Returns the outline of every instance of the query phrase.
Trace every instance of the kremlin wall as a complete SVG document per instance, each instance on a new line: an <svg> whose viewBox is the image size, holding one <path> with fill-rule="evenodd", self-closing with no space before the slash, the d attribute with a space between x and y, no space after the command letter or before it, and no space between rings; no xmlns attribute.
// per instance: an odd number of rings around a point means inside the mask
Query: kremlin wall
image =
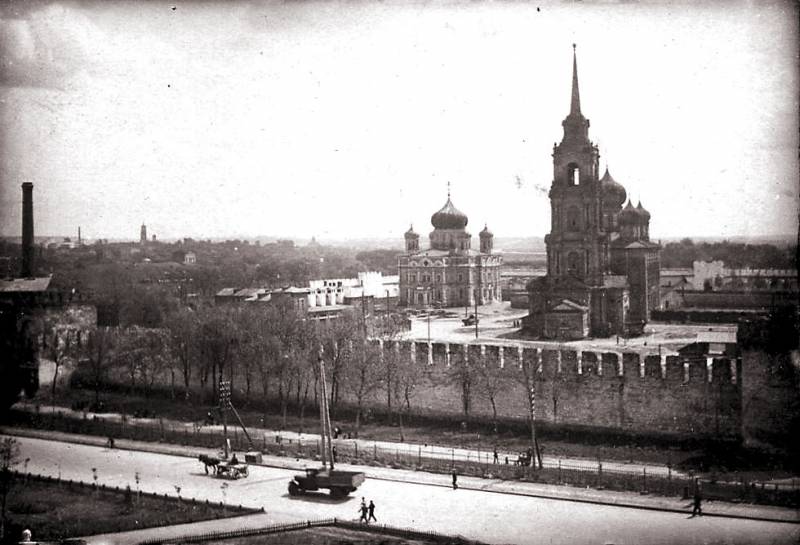
<svg viewBox="0 0 800 545"><path fill-rule="evenodd" d="M643 359L635 352L604 352L561 350L555 345L545 349L485 344L458 344L373 340L384 358L389 352L424 369L410 400L413 413L429 412L454 416L463 415L462 385L452 369L466 359L468 366L481 366L480 362L497 367L500 385L496 400L498 419L526 423L529 412L522 364L535 369L536 419L544 427L625 434L672 437L678 439L743 440L750 444L769 443L791 431L798 403L790 380L776 379L773 366L788 364L772 357L761 351L744 350L741 358L720 357L648 356ZM487 396L479 391L477 373L472 375L470 415L488 422L493 413Z"/></svg>

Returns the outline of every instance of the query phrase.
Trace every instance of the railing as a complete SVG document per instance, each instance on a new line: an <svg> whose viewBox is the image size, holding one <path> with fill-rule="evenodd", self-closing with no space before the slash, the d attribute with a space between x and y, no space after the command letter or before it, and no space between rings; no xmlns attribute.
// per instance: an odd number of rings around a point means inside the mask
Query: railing
<svg viewBox="0 0 800 545"><path fill-rule="evenodd" d="M361 465L381 465L399 469L420 470L436 473L449 473L455 469L460 475L506 480L517 480L670 496L687 497L694 492L695 476L675 472L668 466L660 466L624 469L614 462L545 459L541 469L516 465L504 454L493 464L493 452L472 451L415 445L368 444L364 441L337 439L334 443L336 450L336 461ZM162 421L107 421L100 418L75 418L60 414L39 414L12 409L8 418L17 424L72 433L141 441L160 442L190 446L220 449L224 440L220 429ZM800 507L800 487L792 484L765 484L739 479L732 482L703 478L703 496L707 499ZM269 434L263 433L253 446L264 454L319 460L320 440L296 437L291 434ZM233 427L228 434L233 450L241 451L252 450L243 434Z"/></svg>

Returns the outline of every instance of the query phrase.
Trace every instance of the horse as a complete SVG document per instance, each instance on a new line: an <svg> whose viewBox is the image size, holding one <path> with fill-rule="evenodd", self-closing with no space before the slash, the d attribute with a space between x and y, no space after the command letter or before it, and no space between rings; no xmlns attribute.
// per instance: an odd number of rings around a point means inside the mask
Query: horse
<svg viewBox="0 0 800 545"><path fill-rule="evenodd" d="M220 463L220 459L215 457L209 456L201 453L198 457L199 461L204 464L204 467L206 474L209 474L209 467L211 467L214 475L217 475L218 467Z"/></svg>

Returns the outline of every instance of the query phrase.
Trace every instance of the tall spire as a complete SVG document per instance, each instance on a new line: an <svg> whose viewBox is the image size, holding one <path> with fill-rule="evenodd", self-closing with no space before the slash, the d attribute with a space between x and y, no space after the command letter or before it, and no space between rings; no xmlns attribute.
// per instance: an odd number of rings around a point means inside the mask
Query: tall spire
<svg viewBox="0 0 800 545"><path fill-rule="evenodd" d="M572 87L571 100L570 115L581 115L580 104L580 100L578 78L577 68L576 51L576 44L573 42L573 70Z"/></svg>

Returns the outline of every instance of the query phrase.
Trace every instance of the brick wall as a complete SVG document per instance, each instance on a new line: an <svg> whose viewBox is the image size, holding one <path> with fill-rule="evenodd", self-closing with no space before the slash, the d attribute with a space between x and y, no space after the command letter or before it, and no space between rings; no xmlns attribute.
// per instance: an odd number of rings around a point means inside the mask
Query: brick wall
<svg viewBox="0 0 800 545"><path fill-rule="evenodd" d="M642 363L636 353L602 353L559 350L555 348L540 350L526 348L522 354L524 361L535 369L537 421L558 425L609 429L634 433L675 434L714 438L736 438L740 434L742 401L740 363L719 357L712 361L710 378L706 358L685 361L675 356L666 357L650 356ZM414 351L416 365L423 366L423 376L412 399L412 409L462 415L462 385L454 378L466 345L433 343L430 359L427 343L399 342L401 358ZM471 416L491 417L492 412L488 397L481 392L478 367L485 361L501 378L503 388L496 400L499 417L524 421L528 418L527 397L517 347L504 347L501 357L499 346L466 344L469 364L473 368L471 390ZM620 372L619 355L623 360Z"/></svg>

